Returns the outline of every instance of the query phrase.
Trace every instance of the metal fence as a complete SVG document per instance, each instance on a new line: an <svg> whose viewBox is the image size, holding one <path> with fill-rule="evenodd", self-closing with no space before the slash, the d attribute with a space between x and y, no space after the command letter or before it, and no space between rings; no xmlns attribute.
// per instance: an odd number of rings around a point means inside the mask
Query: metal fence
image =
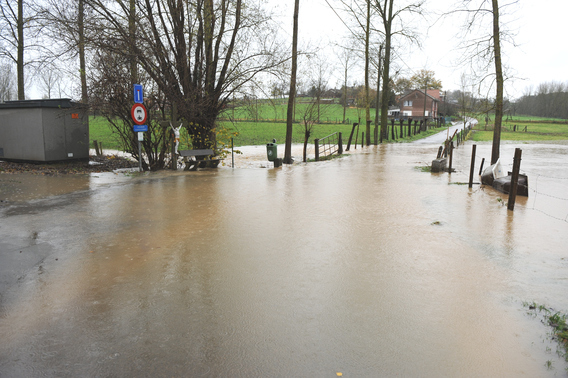
<svg viewBox="0 0 568 378"><path fill-rule="evenodd" d="M343 154L342 137L342 132L337 132L322 138L314 140L315 148L315 160L319 161L321 156L326 157L332 155L335 153L339 155Z"/></svg>

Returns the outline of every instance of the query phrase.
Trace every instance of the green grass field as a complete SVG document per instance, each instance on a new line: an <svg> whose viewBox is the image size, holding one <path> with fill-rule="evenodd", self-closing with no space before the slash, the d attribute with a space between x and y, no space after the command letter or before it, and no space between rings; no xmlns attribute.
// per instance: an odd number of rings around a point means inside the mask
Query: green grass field
<svg viewBox="0 0 568 378"><path fill-rule="evenodd" d="M121 150L121 148L118 135L113 133L107 121L104 117L89 116L89 130L90 148L94 148L93 141L98 141L96 142L102 143L102 148L104 149Z"/></svg>
<svg viewBox="0 0 568 378"><path fill-rule="evenodd" d="M503 121L501 135L501 140L536 141L549 141L568 140L568 124L563 120L559 120L525 116L521 117L516 117L512 120ZM493 132L491 122L486 128L485 121L481 121L475 129L473 140L478 141L493 141Z"/></svg>
<svg viewBox="0 0 568 378"><path fill-rule="evenodd" d="M240 121L258 121L273 122L277 123L286 121L287 105L287 100L278 99L276 100L262 100L250 102L249 105L226 109L220 116L220 120L225 121L233 120ZM343 106L339 104L320 104L320 123L333 123L338 124L343 122ZM346 123L358 122L359 119L365 118L365 114L364 109L349 106L346 110ZM300 98L296 105L295 120L301 120L310 99L306 98ZM374 118L375 114L375 109L371 109L371 117Z"/></svg>
<svg viewBox="0 0 568 378"><path fill-rule="evenodd" d="M258 105L254 105L255 110L251 113L251 105L234 109L227 109L220 117L219 125L226 129L228 133L238 133L234 138L234 146L255 145L262 145L276 139L278 143L284 143L286 132L286 103L283 99L272 102L259 101ZM503 120L502 140L536 141L547 141L568 140L568 125L566 121L524 116L515 116L513 120ZM352 130L352 123L358 121L360 117L364 118L364 110L352 107L347 109L346 117L349 121L348 124L341 124L343 117L343 107L338 104L331 105L321 105L320 119L322 123L314 125L308 142L312 144L315 138L321 138L336 132L342 132L345 145ZM120 142L117 134L113 133L104 117L90 117L90 142L92 148L94 139L101 143L104 149L121 150ZM493 137L492 120L485 130L485 119L481 119L472 138L476 141L491 141ZM296 122L293 126L293 143L304 143L304 128L302 124ZM397 142L406 142L425 137L442 130L442 128L429 130L417 136L397 140ZM300 120L301 115L307 104L301 102L297 105L296 118ZM187 135L182 135L180 148L187 148ZM361 143L361 132L365 131L364 125L359 125L358 143ZM255 117L254 111L258 111L259 119L266 120L261 122L250 121ZM245 119L246 121L231 122L227 119ZM371 108L371 113L373 120L375 112ZM513 131L514 125L517 125L517 131ZM371 127L373 133L374 123Z"/></svg>

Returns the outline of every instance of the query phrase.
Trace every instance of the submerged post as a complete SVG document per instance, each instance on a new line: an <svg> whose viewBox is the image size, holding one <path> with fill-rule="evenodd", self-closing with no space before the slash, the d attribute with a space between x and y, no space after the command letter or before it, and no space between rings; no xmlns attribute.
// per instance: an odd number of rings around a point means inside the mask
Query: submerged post
<svg viewBox="0 0 568 378"><path fill-rule="evenodd" d="M319 139L314 139L315 155L315 161L319 161Z"/></svg>
<svg viewBox="0 0 568 378"><path fill-rule="evenodd" d="M348 142L346 149L346 151L348 151L350 150L350 146L352 141L352 139L355 129L358 124L359 123L353 123L352 131L351 132L349 137Z"/></svg>
<svg viewBox="0 0 568 378"><path fill-rule="evenodd" d="M479 175L481 175L483 170L485 159L486 158L482 158L481 167L480 165Z"/></svg>
<svg viewBox="0 0 568 378"><path fill-rule="evenodd" d="M139 159L139 172L141 172L143 171L142 164L142 150L141 143L144 139L143 132L137 132L138 140Z"/></svg>
<svg viewBox="0 0 568 378"><path fill-rule="evenodd" d="M508 205L508 209L512 211L514 210L518 184L518 180L521 160L522 151L520 148L516 148L515 153L513 165L513 170L512 174L509 194Z"/></svg>
<svg viewBox="0 0 568 378"><path fill-rule="evenodd" d="M472 154L471 163L469 181L468 186L471 190L473 183L474 170L475 164L476 148L476 144L473 144L472 149Z"/></svg>
<svg viewBox="0 0 568 378"><path fill-rule="evenodd" d="M454 147L453 142L450 142L450 146L449 148L450 152L449 153L450 157L449 160L449 164L448 173L452 174L452 167L453 155L453 151Z"/></svg>
<svg viewBox="0 0 568 378"><path fill-rule="evenodd" d="M338 134L338 155L342 155L343 153L342 137L342 133L340 131Z"/></svg>

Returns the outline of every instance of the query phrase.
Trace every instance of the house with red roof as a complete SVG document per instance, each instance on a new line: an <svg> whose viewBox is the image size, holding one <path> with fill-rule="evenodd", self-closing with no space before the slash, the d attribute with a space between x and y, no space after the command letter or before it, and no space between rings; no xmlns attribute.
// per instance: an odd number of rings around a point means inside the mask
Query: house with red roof
<svg viewBox="0 0 568 378"><path fill-rule="evenodd" d="M440 91L439 89L431 90L427 90L425 95L424 90L417 89L410 92L403 96L399 99L400 109L400 115L404 118L411 118L415 119L424 117L429 118L438 118L438 113L439 103L441 102Z"/></svg>

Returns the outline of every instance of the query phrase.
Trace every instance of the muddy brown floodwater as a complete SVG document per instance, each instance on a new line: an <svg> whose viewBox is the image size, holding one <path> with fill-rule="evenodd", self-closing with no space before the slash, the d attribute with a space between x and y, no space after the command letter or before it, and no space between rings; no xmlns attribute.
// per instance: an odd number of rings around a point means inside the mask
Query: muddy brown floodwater
<svg viewBox="0 0 568 378"><path fill-rule="evenodd" d="M468 181L471 143L459 147L454 158L455 173L428 174L415 167L428 165L437 152L437 145L396 144L360 149L343 159L275 168L226 168L193 172L162 172L136 176L105 174L80 177L34 177L22 175L0 175L1 195L0 218L0 377L148 376L291 377L364 377L389 376L422 377L528 377L565 375L565 364L555 353L555 344L547 339L548 328L525 313L524 300L563 310L568 311L568 144L524 144L521 169L529 175L530 197L518 200L513 213L505 207L507 196L487 187L459 185ZM514 145L504 144L500 152L505 165L512 164ZM479 144L476 172L482 157L490 158L490 144Z"/></svg>

